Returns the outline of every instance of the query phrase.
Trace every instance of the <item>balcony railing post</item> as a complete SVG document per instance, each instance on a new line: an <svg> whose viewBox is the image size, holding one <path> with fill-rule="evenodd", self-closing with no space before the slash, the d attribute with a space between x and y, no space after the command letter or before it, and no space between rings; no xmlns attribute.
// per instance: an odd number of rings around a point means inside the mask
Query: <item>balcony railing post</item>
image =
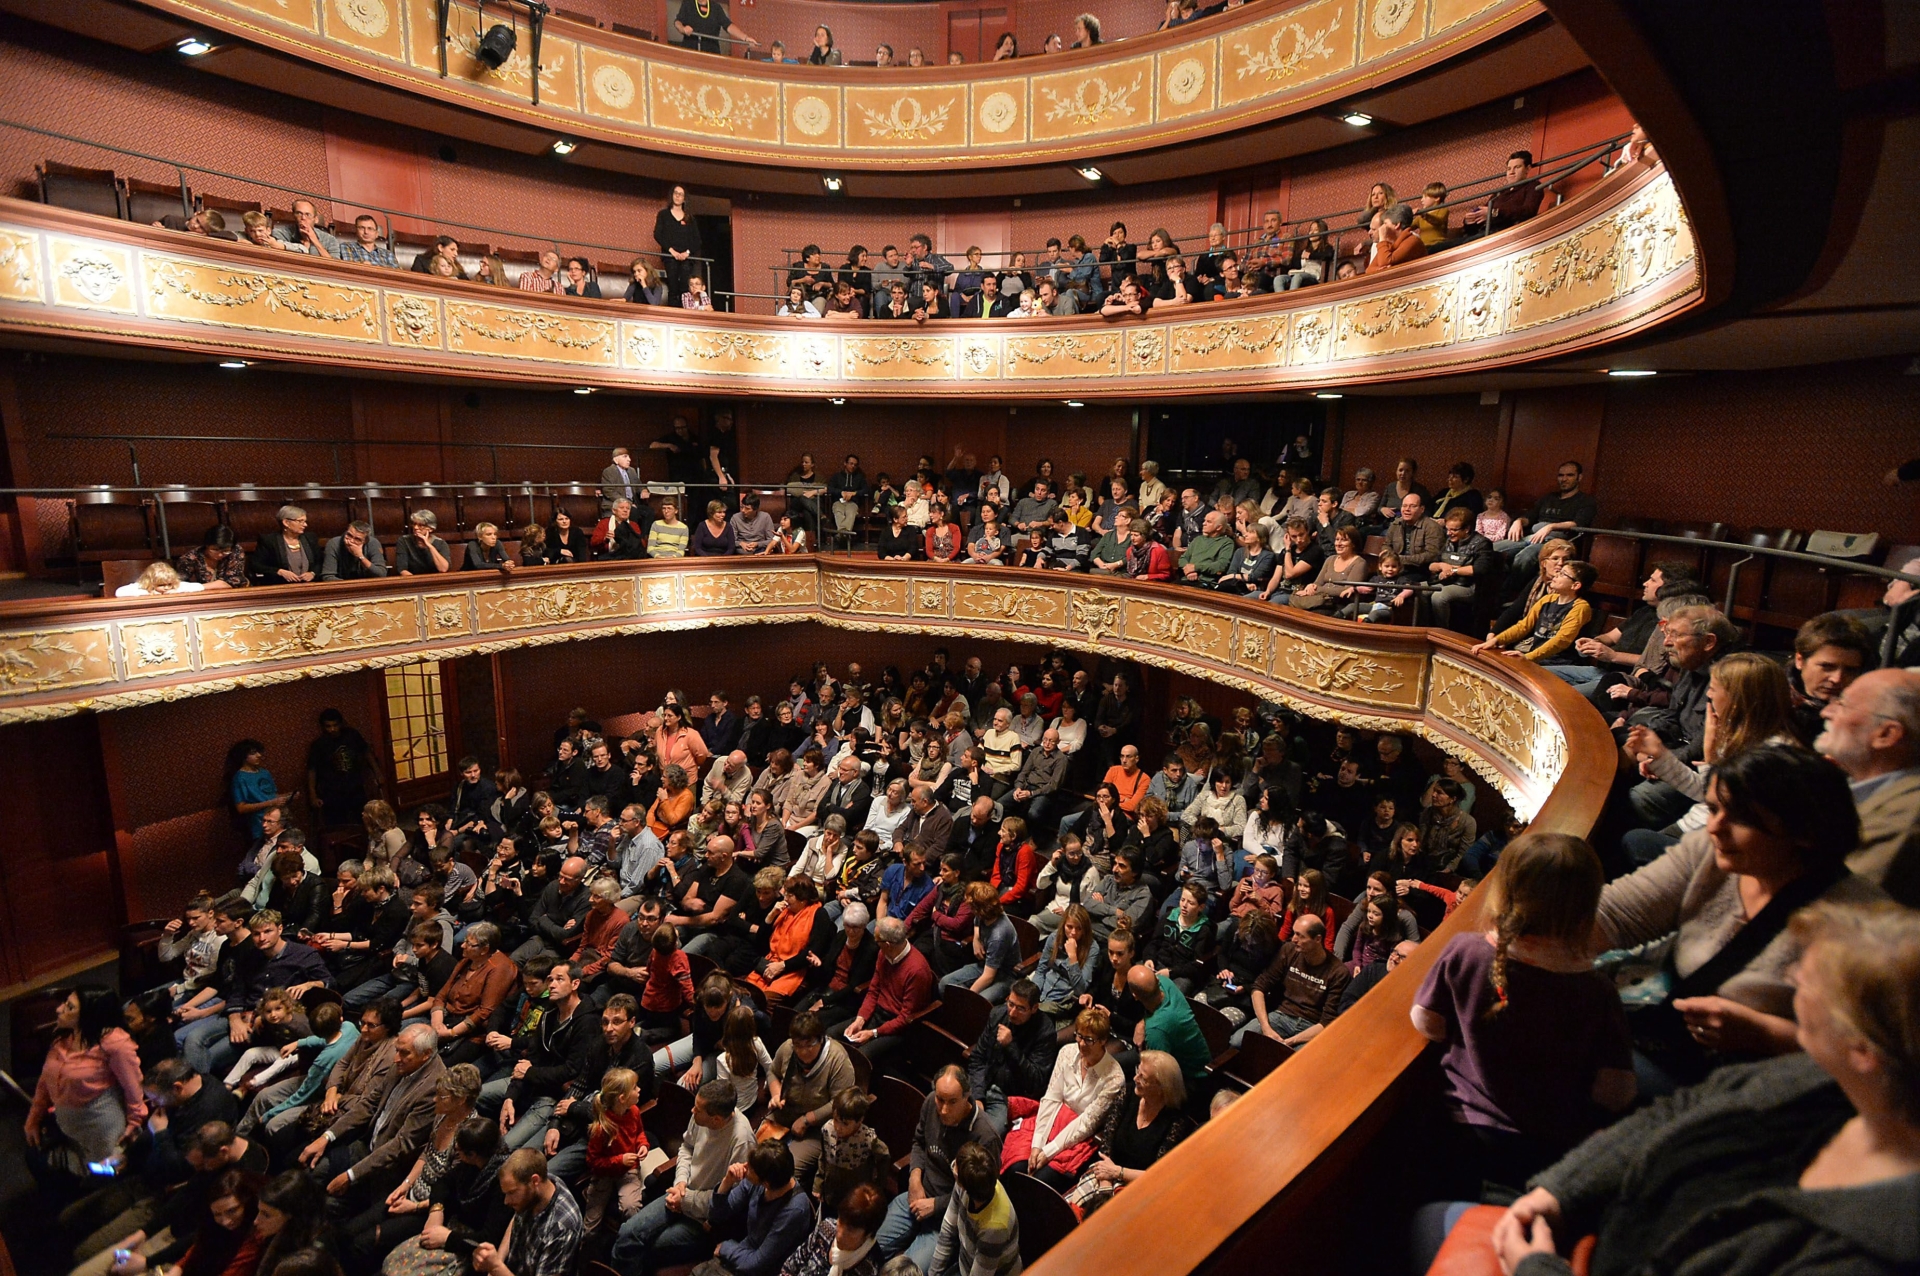
<svg viewBox="0 0 1920 1276"><path fill-rule="evenodd" d="M129 439L127 445L130 457L133 482L136 487L142 482L140 465L135 444Z"/></svg>
<svg viewBox="0 0 1920 1276"><path fill-rule="evenodd" d="M1752 561L1756 555L1751 553L1730 564L1722 611L1725 616L1732 617L1738 577L1741 567Z"/></svg>
<svg viewBox="0 0 1920 1276"><path fill-rule="evenodd" d="M168 522L165 510L165 501L160 498L160 493L156 492L154 501L161 543L161 553L163 561L170 561L172 557L170 547L170 539Z"/></svg>

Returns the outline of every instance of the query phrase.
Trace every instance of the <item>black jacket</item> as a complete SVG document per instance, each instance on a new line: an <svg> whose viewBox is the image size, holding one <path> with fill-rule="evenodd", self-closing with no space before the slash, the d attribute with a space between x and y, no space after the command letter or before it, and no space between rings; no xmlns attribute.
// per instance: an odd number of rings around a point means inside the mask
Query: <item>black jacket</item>
<svg viewBox="0 0 1920 1276"><path fill-rule="evenodd" d="M583 921L591 901L591 895L584 884L576 885L572 893L564 897L556 881L548 884L541 894L529 918L531 927L552 946L569 953L577 946L582 935Z"/></svg>
<svg viewBox="0 0 1920 1276"><path fill-rule="evenodd" d="M1193 932L1182 929L1177 912L1163 920L1143 955L1174 980L1186 980L1198 987L1211 980L1220 967L1217 957L1217 924L1209 918L1203 918L1201 923Z"/></svg>
<svg viewBox="0 0 1920 1276"><path fill-rule="evenodd" d="M604 1032L596 1029L585 1053L583 1067L568 1083L565 1097L573 1099L575 1103L561 1120L564 1142L585 1140L592 1115L592 1099L599 1092L604 1074L614 1068L625 1068L636 1073L640 1103L650 1103L657 1097L658 1085L652 1061L652 1048L638 1031L632 1034L624 1048L616 1052L607 1044Z"/></svg>
<svg viewBox="0 0 1920 1276"><path fill-rule="evenodd" d="M572 1014L562 1022L550 1006L531 1031L515 1039L514 1060L526 1060L531 1065L524 1075L510 1083L507 1096L519 1105L539 1097L564 1098L575 1078L584 1075L594 1043L604 1046L599 1015L583 997Z"/></svg>
<svg viewBox="0 0 1920 1276"><path fill-rule="evenodd" d="M463 780L457 781L450 799L452 811L451 822L455 825L461 825L477 819L483 822L482 833L497 836L502 832L494 817L493 806L501 795L494 782L484 775L476 784L470 785Z"/></svg>
<svg viewBox="0 0 1920 1276"><path fill-rule="evenodd" d="M246 567L249 578L255 585L283 585L290 584L278 575L278 571L290 568L283 532L276 528L260 538L255 549L246 556ZM303 532L298 538L306 554L310 570L318 581L322 566L321 546L312 534Z"/></svg>
<svg viewBox="0 0 1920 1276"><path fill-rule="evenodd" d="M545 564L572 564L589 562L592 557L589 532L576 522L564 538L556 525L548 525L546 542L541 555ZM561 552L563 548L571 552L572 557L565 557Z"/></svg>
<svg viewBox="0 0 1920 1276"><path fill-rule="evenodd" d="M1005 1004L995 1007L968 1057L968 1072L972 1095L984 1097L989 1087L997 1087L1004 1096L1038 1099L1045 1095L1060 1047L1056 1039L1056 1026L1051 1017L1036 1011L1023 1026L1012 1024ZM1002 1047L997 1034L1003 1024L1011 1030L1012 1042Z"/></svg>
<svg viewBox="0 0 1920 1276"><path fill-rule="evenodd" d="M840 813L846 821L848 841L864 826L873 797L872 789L864 778L855 782L843 792L839 780L831 782L822 797L817 815L817 822L823 825L830 814Z"/></svg>

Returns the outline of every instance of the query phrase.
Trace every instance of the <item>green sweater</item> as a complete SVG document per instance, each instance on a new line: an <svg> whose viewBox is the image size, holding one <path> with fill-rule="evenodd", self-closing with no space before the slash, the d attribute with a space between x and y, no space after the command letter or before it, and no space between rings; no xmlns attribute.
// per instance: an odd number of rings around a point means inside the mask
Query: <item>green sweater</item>
<svg viewBox="0 0 1920 1276"><path fill-rule="evenodd" d="M1210 585L1226 572L1230 564L1235 544L1230 537L1202 535L1195 538L1183 553L1180 562L1183 569L1190 565L1196 569L1200 580Z"/></svg>

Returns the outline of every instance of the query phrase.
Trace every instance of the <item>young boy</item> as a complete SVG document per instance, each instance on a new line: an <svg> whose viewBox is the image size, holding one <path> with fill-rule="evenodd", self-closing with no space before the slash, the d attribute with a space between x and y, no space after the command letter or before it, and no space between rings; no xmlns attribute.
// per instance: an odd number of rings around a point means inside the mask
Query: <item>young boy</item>
<svg viewBox="0 0 1920 1276"><path fill-rule="evenodd" d="M1359 622L1382 624L1391 623L1396 610L1412 601L1413 590L1393 587L1404 582L1404 570L1400 558L1391 551L1383 551L1378 558L1374 575L1364 584L1355 587L1356 601L1351 606Z"/></svg>
<svg viewBox="0 0 1920 1276"><path fill-rule="evenodd" d="M1598 576L1592 564L1570 559L1553 579L1551 592L1542 596L1514 626L1483 641L1473 648L1475 654L1495 650L1542 664L1563 663L1593 614L1584 596Z"/></svg>
<svg viewBox="0 0 1920 1276"><path fill-rule="evenodd" d="M892 1157L887 1145L865 1121L872 1100L857 1086L849 1086L834 1096L832 1119L821 1129L822 1148L812 1192L824 1212L832 1214L839 1203L857 1183L868 1182L884 1192Z"/></svg>

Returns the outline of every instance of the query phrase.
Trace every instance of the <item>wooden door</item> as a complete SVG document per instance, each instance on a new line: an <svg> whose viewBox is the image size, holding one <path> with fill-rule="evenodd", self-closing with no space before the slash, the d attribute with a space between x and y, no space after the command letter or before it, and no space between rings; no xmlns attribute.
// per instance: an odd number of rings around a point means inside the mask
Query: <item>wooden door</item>
<svg viewBox="0 0 1920 1276"><path fill-rule="evenodd" d="M1001 35L1012 27L1010 12L1007 8L952 10L948 12L948 54L958 51L969 65L988 60Z"/></svg>

